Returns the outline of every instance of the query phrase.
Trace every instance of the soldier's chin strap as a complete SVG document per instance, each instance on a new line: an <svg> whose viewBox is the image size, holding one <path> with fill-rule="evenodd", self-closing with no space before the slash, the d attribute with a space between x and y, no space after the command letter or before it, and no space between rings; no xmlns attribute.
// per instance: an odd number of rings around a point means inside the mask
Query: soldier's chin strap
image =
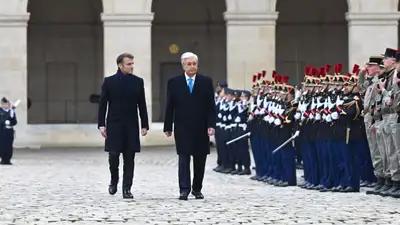
<svg viewBox="0 0 400 225"><path fill-rule="evenodd" d="M291 141L295 139L295 138L299 136L300 132L301 131L297 130L294 135L287 140L274 150L272 151L272 155L273 154L280 150L281 149Z"/></svg>

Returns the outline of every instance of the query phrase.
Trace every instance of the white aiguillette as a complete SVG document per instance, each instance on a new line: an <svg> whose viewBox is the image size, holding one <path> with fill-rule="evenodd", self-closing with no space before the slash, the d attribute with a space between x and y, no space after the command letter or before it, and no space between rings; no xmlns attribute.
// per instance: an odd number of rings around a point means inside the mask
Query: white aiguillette
<svg viewBox="0 0 400 225"><path fill-rule="evenodd" d="M19 99L14 102L16 103L13 103L13 106L16 107L20 104L21 100Z"/></svg>

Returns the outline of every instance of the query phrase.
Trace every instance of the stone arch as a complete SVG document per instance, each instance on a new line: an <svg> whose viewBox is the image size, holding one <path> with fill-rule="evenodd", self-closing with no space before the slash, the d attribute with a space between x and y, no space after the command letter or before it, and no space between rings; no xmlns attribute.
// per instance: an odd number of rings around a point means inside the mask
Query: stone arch
<svg viewBox="0 0 400 225"><path fill-rule="evenodd" d="M331 0L327 1L311 0L299 1L277 0L277 10L279 13L277 24L276 45L276 57L277 72L291 76L291 83L297 83L301 82L303 75L303 69L306 64L321 66L325 64L331 64L340 63L344 64L344 72L348 67L348 28L345 16L347 9L347 0Z"/></svg>
<svg viewBox="0 0 400 225"><path fill-rule="evenodd" d="M55 123L59 124L70 123L96 123L96 117L97 105L90 102L90 95L98 93L103 77L103 29L100 16L103 10L102 0L90 0L86 1L76 0L65 0L57 2L50 0L29 1L27 6L30 17L28 24L28 97L33 105L28 111L28 123L40 124L47 123Z"/></svg>
<svg viewBox="0 0 400 225"><path fill-rule="evenodd" d="M204 74L213 78L214 82L226 79L226 28L223 14L226 10L226 4L225 0L171 0L167 1L161 0L154 0L152 7L154 18L152 28L152 95L153 121L159 122L163 121L163 117L165 98L165 89L168 78L178 75L182 72L180 62L180 54L186 51L192 51L199 55L200 73Z"/></svg>

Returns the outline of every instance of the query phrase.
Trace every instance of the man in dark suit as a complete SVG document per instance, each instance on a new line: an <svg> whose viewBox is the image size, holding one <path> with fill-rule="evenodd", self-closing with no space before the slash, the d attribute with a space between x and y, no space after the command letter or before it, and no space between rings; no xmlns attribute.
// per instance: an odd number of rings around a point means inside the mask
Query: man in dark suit
<svg viewBox="0 0 400 225"><path fill-rule="evenodd" d="M101 97L99 102L98 121L98 127L102 135L105 139L105 151L109 152L109 167L111 175L111 181L109 187L109 194L114 195L117 191L117 186L119 178L119 157L122 152L124 162L123 169L123 198L132 198L131 189L134 171L134 163L135 153L140 151L139 127L138 114L138 108L141 121L141 135L145 136L149 128L147 110L145 98L144 83L143 79L133 75L133 55L126 53L119 55L117 59L118 70L116 74L105 78L102 87Z"/></svg>
<svg viewBox="0 0 400 225"><path fill-rule="evenodd" d="M210 153L209 140L209 136L213 136L215 131L216 115L212 79L197 73L198 67L198 58L194 53L187 52L182 55L181 62L185 73L169 80L167 91L167 101L164 125L164 131L167 137L171 137L173 129L176 145L177 153L179 156L179 176L180 200L187 200L191 190L196 199L203 199L204 197L201 192L206 160L207 155ZM190 169L190 157L193 156L194 172L193 184L191 188Z"/></svg>

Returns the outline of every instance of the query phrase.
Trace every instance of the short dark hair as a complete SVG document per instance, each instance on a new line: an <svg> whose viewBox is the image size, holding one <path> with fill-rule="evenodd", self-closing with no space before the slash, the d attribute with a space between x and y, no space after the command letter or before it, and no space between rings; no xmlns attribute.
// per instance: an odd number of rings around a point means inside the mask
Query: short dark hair
<svg viewBox="0 0 400 225"><path fill-rule="evenodd" d="M117 65L121 63L122 63L124 58L134 59L134 56L132 54L128 53L124 53L120 54L117 58L116 63L117 61Z"/></svg>

